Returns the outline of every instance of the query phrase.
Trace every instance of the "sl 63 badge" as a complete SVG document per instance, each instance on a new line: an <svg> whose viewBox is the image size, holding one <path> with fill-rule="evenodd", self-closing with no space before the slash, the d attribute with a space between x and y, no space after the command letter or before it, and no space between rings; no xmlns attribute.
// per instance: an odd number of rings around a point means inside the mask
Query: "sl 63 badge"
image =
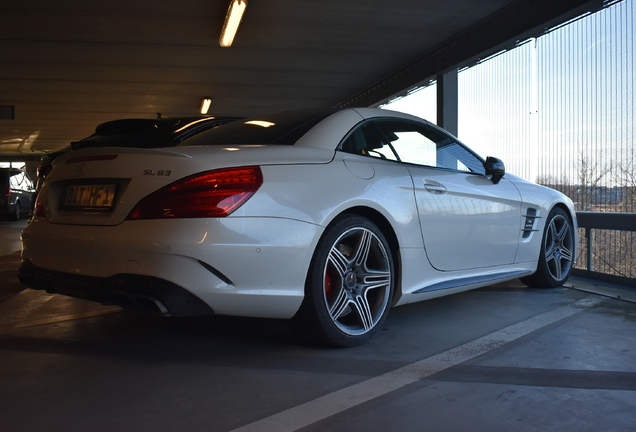
<svg viewBox="0 0 636 432"><path fill-rule="evenodd" d="M160 176L169 176L171 175L171 171L169 170L159 170L155 172L154 170L144 170L143 175L148 175L155 176L153 175Z"/></svg>

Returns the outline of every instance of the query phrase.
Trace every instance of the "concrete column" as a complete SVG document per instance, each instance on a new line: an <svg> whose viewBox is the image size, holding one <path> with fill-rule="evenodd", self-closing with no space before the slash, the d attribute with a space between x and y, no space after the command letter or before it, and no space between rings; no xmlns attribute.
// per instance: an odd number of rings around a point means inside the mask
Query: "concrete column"
<svg viewBox="0 0 636 432"><path fill-rule="evenodd" d="M437 124L457 137L458 131L458 72L456 69L437 76Z"/></svg>

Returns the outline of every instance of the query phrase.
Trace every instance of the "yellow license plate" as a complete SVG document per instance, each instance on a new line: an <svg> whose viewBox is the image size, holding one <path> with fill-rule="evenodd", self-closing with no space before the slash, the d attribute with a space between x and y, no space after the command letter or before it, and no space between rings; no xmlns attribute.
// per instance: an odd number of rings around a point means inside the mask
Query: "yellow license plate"
<svg viewBox="0 0 636 432"><path fill-rule="evenodd" d="M116 185L108 184L101 184L99 185L67 185L62 203L62 207L78 207L87 208L110 209L113 205L116 189Z"/></svg>

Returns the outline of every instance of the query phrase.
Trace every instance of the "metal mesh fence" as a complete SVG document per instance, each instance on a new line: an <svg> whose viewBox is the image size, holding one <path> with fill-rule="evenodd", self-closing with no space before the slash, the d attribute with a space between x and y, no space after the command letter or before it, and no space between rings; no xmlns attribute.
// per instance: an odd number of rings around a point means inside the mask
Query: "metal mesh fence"
<svg viewBox="0 0 636 432"><path fill-rule="evenodd" d="M571 198L579 211L636 213L636 127L633 122L636 111L636 73L635 46L636 0L607 1L603 9L565 24L538 38L529 40L512 49L459 72L459 138L483 156L495 156L504 160L508 171L532 181L560 190ZM596 271L619 276L635 277L634 232L598 231L593 234L592 251ZM418 93L424 106L408 109L411 113L429 118L434 114L429 105L435 105L434 88L429 87ZM576 267L585 269L588 245L583 241ZM408 105L408 96L396 104L386 108L402 110Z"/></svg>
<svg viewBox="0 0 636 432"><path fill-rule="evenodd" d="M561 27L539 38L460 73L459 136L475 148L488 148L505 161L510 171L532 181L560 190L571 198L579 211L609 212L636 212L636 161L634 116L636 104L636 74L634 26L636 14L633 0L623 0L595 13ZM599 273L636 279L635 233L607 230L593 230L590 246L583 236L575 268L588 269L588 247L592 247L593 270Z"/></svg>
<svg viewBox="0 0 636 432"><path fill-rule="evenodd" d="M634 31L636 12L633 0L625 0L610 5L601 11L572 22L480 64L462 71L459 75L459 137L485 156L486 149L504 160L509 171L535 182L561 190L572 198L578 210L636 212L636 162L634 114L636 106L636 69Z"/></svg>

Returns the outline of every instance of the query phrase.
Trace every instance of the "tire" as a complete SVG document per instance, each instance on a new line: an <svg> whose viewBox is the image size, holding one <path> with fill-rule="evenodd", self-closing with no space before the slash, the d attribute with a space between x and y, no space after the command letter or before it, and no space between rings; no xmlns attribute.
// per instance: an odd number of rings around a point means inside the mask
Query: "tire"
<svg viewBox="0 0 636 432"><path fill-rule="evenodd" d="M16 221L20 220L21 216L21 213L20 202L16 200L14 212L10 215L10 219L14 221Z"/></svg>
<svg viewBox="0 0 636 432"><path fill-rule="evenodd" d="M562 286L571 274L574 262L575 244L575 240L573 227L570 216L562 208L555 208L550 213L547 219L542 239L540 254L536 272L532 275L520 279L525 284L532 287L553 288Z"/></svg>
<svg viewBox="0 0 636 432"><path fill-rule="evenodd" d="M305 297L298 312L291 322L294 329L313 342L338 347L349 347L362 344L372 337L381 327L391 307L395 282L393 257L385 237L375 224L363 217L356 215L341 215L326 230L316 248L308 273L305 288Z"/></svg>

